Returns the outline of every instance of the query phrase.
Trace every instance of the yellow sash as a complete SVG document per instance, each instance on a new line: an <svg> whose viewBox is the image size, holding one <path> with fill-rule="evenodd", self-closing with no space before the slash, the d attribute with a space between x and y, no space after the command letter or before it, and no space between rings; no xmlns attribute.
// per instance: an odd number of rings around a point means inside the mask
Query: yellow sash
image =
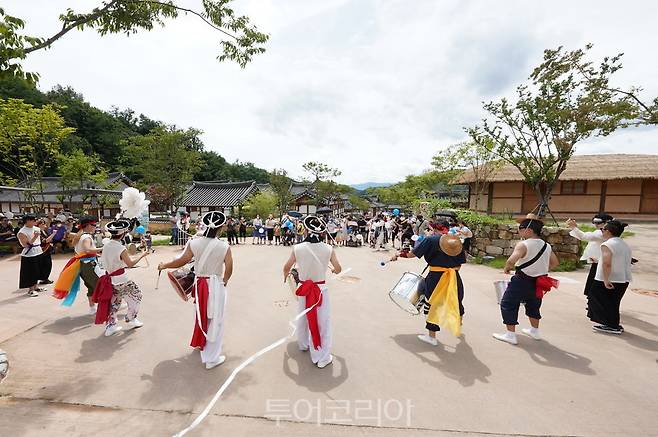
<svg viewBox="0 0 658 437"><path fill-rule="evenodd" d="M459 309L457 282L457 272L458 268L450 268L429 266L432 272L444 272L429 299L430 309L426 319L430 323L435 324L447 329L458 338L461 334L461 317Z"/></svg>

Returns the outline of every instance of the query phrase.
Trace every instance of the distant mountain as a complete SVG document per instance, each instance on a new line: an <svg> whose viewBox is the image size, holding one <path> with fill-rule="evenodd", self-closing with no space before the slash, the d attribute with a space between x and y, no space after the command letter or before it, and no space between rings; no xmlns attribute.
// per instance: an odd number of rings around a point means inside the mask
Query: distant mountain
<svg viewBox="0 0 658 437"><path fill-rule="evenodd" d="M350 185L351 187L361 191L371 188L386 187L394 184L392 183L386 183L368 182L364 182L366 183L354 184Z"/></svg>

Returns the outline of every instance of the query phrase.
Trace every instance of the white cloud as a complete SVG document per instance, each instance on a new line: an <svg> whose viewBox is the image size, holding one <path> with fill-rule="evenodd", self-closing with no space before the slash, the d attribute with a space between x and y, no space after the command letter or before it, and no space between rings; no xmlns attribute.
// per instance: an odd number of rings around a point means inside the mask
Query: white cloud
<svg viewBox="0 0 658 437"><path fill-rule="evenodd" d="M166 28L130 36L101 37L89 31L72 33L56 43L51 50L32 55L25 66L42 73L42 88L60 83L74 86L94 105L128 107L163 121L203 129L205 144L231 161L239 159L267 168L283 167L300 176L302 162L319 159L343 170L343 182L394 181L427 168L433 154L447 145L465 138L461 127L472 125L482 117L481 102L511 93L541 58L543 49L564 45L572 49L595 42L594 54L602 56L625 51L624 68L618 75L618 85L642 84L647 98L658 95L658 60L655 56L658 34L646 31L654 27L658 11L656 2L558 1L547 3L516 1L413 1L339 0L318 2L275 0L253 0L235 3L264 31L272 33L267 52L243 70L234 65L216 62L219 35L190 16L168 23ZM583 144L578 153L621 150L631 153L657 153L658 129L627 130ZM45 36L54 32L64 2L4 0L5 10L27 19L29 32ZM89 1L67 1L65 5L89 10ZM187 0L180 3L198 7L198 0Z"/></svg>

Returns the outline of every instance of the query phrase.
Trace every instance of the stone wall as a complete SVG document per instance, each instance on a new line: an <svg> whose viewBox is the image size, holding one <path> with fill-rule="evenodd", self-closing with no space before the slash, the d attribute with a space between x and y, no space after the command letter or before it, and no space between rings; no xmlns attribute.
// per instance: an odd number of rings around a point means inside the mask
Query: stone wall
<svg viewBox="0 0 658 437"><path fill-rule="evenodd" d="M518 233L518 225L480 225L473 231L474 235L474 240L471 246L471 253L475 256L509 256L512 252L515 245L521 239ZM579 240L569 235L569 229L550 227L545 227L542 233L542 237L549 243L560 260L568 260L577 261L580 256L580 245Z"/></svg>

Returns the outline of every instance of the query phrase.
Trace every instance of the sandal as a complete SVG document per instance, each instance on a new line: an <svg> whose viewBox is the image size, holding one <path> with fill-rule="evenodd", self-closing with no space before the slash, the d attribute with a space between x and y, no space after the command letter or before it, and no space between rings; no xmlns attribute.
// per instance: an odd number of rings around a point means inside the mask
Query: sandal
<svg viewBox="0 0 658 437"><path fill-rule="evenodd" d="M35 290L29 290L27 294L28 297L38 297L39 295L37 291Z"/></svg>

